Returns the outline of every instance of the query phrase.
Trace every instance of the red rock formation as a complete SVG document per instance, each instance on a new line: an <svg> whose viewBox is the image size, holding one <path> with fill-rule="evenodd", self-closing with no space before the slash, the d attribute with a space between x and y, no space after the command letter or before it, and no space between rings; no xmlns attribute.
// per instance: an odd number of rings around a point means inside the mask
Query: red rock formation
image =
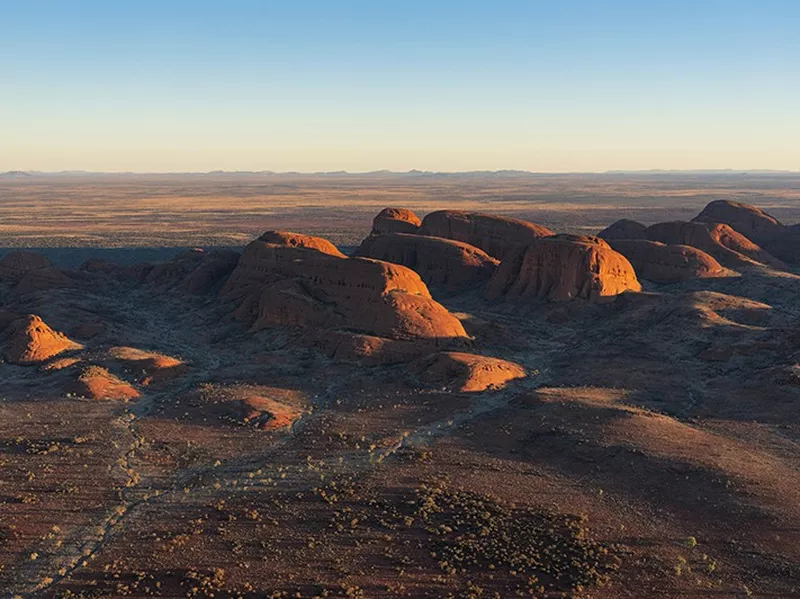
<svg viewBox="0 0 800 599"><path fill-rule="evenodd" d="M302 248L311 249L326 254L339 257L346 257L334 244L324 238L290 232L274 231L267 231L259 237L259 240L269 244L277 245L295 248Z"/></svg>
<svg viewBox="0 0 800 599"><path fill-rule="evenodd" d="M480 213L449 210L432 212L426 216L419 231L420 234L446 238L464 242L479 248L491 256L501 260L518 248L526 246L539 238L554 235L552 231L540 225L517 219Z"/></svg>
<svg viewBox="0 0 800 599"><path fill-rule="evenodd" d="M724 200L710 202L693 221L704 223L724 223L765 249L773 255L782 260L793 263L800 263L800 229L784 225L774 217L759 208L748 204Z"/></svg>
<svg viewBox="0 0 800 599"><path fill-rule="evenodd" d="M761 264L782 269L785 265L750 240L727 225L716 223L699 223L679 221L654 224L647 228L647 235L648 239L672 245L688 245L699 249L711 255L722 265L731 268L737 268Z"/></svg>
<svg viewBox="0 0 800 599"><path fill-rule="evenodd" d="M72 287L78 282L67 274L69 271L64 271L55 267L46 267L28 271L21 277L16 285L12 289L13 295L20 295L53 289Z"/></svg>
<svg viewBox="0 0 800 599"><path fill-rule="evenodd" d="M626 257L632 264L639 278L661 283L677 282L695 278L704 278L723 277L732 273L721 266L713 257L699 249L685 245L668 245L658 242L641 239L609 239L609 243L613 249Z"/></svg>
<svg viewBox="0 0 800 599"><path fill-rule="evenodd" d="M287 246L258 239L247 246L235 270L221 291L222 300L241 302L235 318L253 323L254 329L275 325L312 326L345 330L395 339L465 337L466 333L458 320L432 299L426 286L415 272L402 266L364 258L350 258L310 248L312 242Z"/></svg>
<svg viewBox="0 0 800 599"><path fill-rule="evenodd" d="M640 291L641 287L636 277L635 271L628 260L599 238L567 235L540 238L503 261L486 287L488 298L538 296L559 301L581 298L598 301L610 298L626 291Z"/></svg>
<svg viewBox="0 0 800 599"><path fill-rule="evenodd" d="M97 366L89 366L82 371L76 379L66 386L66 392L77 397L99 400L111 400L126 401L140 397L141 393L128 383L120 379L105 369Z"/></svg>
<svg viewBox="0 0 800 599"><path fill-rule="evenodd" d="M435 345L424 341L402 341L367 335L336 331L327 331L316 340L318 344L332 360L339 362L349 362L353 361L369 365L395 364L408 362L435 351Z"/></svg>
<svg viewBox="0 0 800 599"><path fill-rule="evenodd" d="M420 380L425 384L461 392L478 392L490 389L502 389L509 381L526 377L525 369L518 364L500 359L460 352L440 352L421 359L412 366L412 372L416 373Z"/></svg>
<svg viewBox="0 0 800 599"><path fill-rule="evenodd" d="M646 239L647 235L646 233L647 227L636 221L628 219L620 219L609 226L596 235L599 237L607 240L616 239Z"/></svg>
<svg viewBox="0 0 800 599"><path fill-rule="evenodd" d="M356 251L355 256L372 258L406 266L417 272L428 286L455 292L483 286L493 273L499 262L481 250L465 243L437 237L394 233L395 234L373 235L365 239Z"/></svg>
<svg viewBox="0 0 800 599"><path fill-rule="evenodd" d="M34 270L51 267L52 263L48 258L34 252L19 250L21 251L12 251L5 255L0 262L0 280L7 279L13 281L18 281L27 273Z"/></svg>
<svg viewBox="0 0 800 599"><path fill-rule="evenodd" d="M39 363L68 350L79 349L84 347L72 341L62 333L54 331L38 316L29 314L8 324L3 334L6 339L5 360L10 363L21 365L27 365Z"/></svg>
<svg viewBox="0 0 800 599"><path fill-rule="evenodd" d="M400 208L384 208L373 220L373 224L371 234L375 235L393 233L405 233L412 234L417 233L421 225L421 221L417 215L411 210Z"/></svg>
<svg viewBox="0 0 800 599"><path fill-rule="evenodd" d="M184 375L188 372L189 368L187 364L181 360L164 354L142 350L130 347L120 346L108 349L104 365L121 364L126 371L131 373L136 379L138 383L144 386L168 382Z"/></svg>

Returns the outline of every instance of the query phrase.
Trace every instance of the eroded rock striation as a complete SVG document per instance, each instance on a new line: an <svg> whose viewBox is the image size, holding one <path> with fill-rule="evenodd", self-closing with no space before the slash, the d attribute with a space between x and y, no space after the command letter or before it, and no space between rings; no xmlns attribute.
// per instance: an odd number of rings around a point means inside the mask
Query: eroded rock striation
<svg viewBox="0 0 800 599"><path fill-rule="evenodd" d="M444 210L430 213L423 219L419 234L456 240L478 247L492 257L502 260L516 250L527 245L540 238L554 235L553 231L543 226L518 219L480 213L450 210Z"/></svg>
<svg viewBox="0 0 800 599"><path fill-rule="evenodd" d="M632 264L639 278L660 283L672 283L697 278L708 278L728 276L731 272L725 268L712 256L697 248L685 245L670 245L643 239L615 239L607 240L612 248L626 257Z"/></svg>
<svg viewBox="0 0 800 599"><path fill-rule="evenodd" d="M406 266L417 272L428 286L454 292L482 286L489 280L499 262L481 250L466 243L444 238L398 233L373 235L364 240L356 251L354 256L372 258Z"/></svg>
<svg viewBox="0 0 800 599"><path fill-rule="evenodd" d="M579 298L595 301L606 300L626 291L640 291L641 287L631 263L621 254L615 251L604 240L594 237L567 235L558 235L537 239L526 247L517 251L501 263L487 286L488 298L507 297L511 298L532 296L561 301Z"/></svg>
<svg viewBox="0 0 800 599"><path fill-rule="evenodd" d="M417 233L421 225L421 221L417 215L412 211L408 209L390 207L382 210L373 220L373 224L371 234L375 235L391 233L406 233L410 234Z"/></svg>
<svg viewBox="0 0 800 599"><path fill-rule="evenodd" d="M246 248L236 268L221 291L223 301L239 301L239 306L234 315L238 320L250 322L255 330L272 325L308 326L343 330L393 339L447 339L467 337L460 322L443 307L432 299L427 287L417 273L403 266L365 258L347 258L324 239L292 234L295 243L285 244L285 234L272 234L251 242Z"/></svg>

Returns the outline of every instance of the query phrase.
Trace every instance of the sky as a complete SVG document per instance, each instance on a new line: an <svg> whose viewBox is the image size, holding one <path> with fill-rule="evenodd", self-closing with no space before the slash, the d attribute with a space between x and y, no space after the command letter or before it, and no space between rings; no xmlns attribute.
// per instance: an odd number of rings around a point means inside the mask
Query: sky
<svg viewBox="0 0 800 599"><path fill-rule="evenodd" d="M515 169L548 172L654 169L800 169L800 2L764 0L618 0L369 0L191 0L0 0L0 170L75 170L161 172L227 170L318 171L423 170L446 171Z"/></svg>

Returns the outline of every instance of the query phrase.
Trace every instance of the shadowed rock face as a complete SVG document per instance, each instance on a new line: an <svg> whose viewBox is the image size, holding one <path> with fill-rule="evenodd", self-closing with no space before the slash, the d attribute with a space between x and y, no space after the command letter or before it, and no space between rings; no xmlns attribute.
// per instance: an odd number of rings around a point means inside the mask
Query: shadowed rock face
<svg viewBox="0 0 800 599"><path fill-rule="evenodd" d="M276 325L312 326L345 330L394 339L446 339L466 336L460 322L443 307L432 299L426 286L415 272L403 266L364 258L348 258L310 248L320 244L312 239L292 246L268 242L258 239L247 246L235 270L221 292L222 300L238 300L241 304L234 317L252 323L255 329Z"/></svg>
<svg viewBox="0 0 800 599"><path fill-rule="evenodd" d="M641 287L633 267L625 257L612 249L606 242L599 238L567 235L539 238L502 262L487 286L488 298L509 297L545 297L552 300L561 301L579 298L597 301L608 299L626 291L640 291Z"/></svg>
<svg viewBox="0 0 800 599"><path fill-rule="evenodd" d="M372 258L406 266L418 273L427 285L453 292L480 287L488 281L499 262L478 248L462 242L436 237L396 233L392 234L373 235L365 239L356 251L355 256Z"/></svg>
<svg viewBox="0 0 800 599"><path fill-rule="evenodd" d="M761 209L748 204L724 200L718 200L708 204L698 216L694 218L692 222L713 223L721 223L726 224L755 243L761 246L778 258L787 262L796 263L800 262L800 229L783 225L780 221Z"/></svg>
<svg viewBox="0 0 800 599"><path fill-rule="evenodd" d="M598 233L598 237L608 240L615 239L644 239L647 237L646 226L636 221L628 219L620 219L605 229Z"/></svg>
<svg viewBox="0 0 800 599"><path fill-rule="evenodd" d="M400 208L384 208L373 220L372 235L391 233L417 233L421 223L419 217L411 210Z"/></svg>
<svg viewBox="0 0 800 599"><path fill-rule="evenodd" d="M74 342L62 333L53 330L37 315L30 314L11 322L5 329L3 335L6 339L6 346L4 355L7 362L20 365L29 365L42 362L65 351L83 348L80 344Z"/></svg>
<svg viewBox="0 0 800 599"><path fill-rule="evenodd" d="M18 280L27 273L34 270L52 267L51 261L46 257L34 252L24 251L12 251L5 255L0 264L0 279L5 278L13 280Z"/></svg>
<svg viewBox="0 0 800 599"><path fill-rule="evenodd" d="M654 224L647 228L647 236L650 240L672 245L688 245L699 249L711 255L722 265L731 268L750 266L760 264L766 265L776 268L783 268L784 264L743 235L737 232L728 225L716 223L701 223L677 221Z"/></svg>
<svg viewBox="0 0 800 599"><path fill-rule="evenodd" d="M467 243L481 249L491 256L501 260L520 247L524 247L539 238L554 235L553 231L540 225L517 219L479 213L449 210L444 210L431 213L424 218L419 234L451 239Z"/></svg>
<svg viewBox="0 0 800 599"><path fill-rule="evenodd" d="M658 242L641 239L609 239L609 243L613 249L626 257L632 264L639 278L661 283L677 282L695 278L709 278L726 276L732 273L723 267L710 255L696 248L685 245L668 245Z"/></svg>

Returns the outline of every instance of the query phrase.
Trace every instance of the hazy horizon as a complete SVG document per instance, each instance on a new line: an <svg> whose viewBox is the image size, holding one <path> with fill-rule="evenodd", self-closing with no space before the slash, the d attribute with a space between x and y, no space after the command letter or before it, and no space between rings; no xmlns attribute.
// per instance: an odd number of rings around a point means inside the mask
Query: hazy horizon
<svg viewBox="0 0 800 599"><path fill-rule="evenodd" d="M3 3L3 34L0 38L0 162L5 170L174 172L243 171L320 172L520 170L555 173L656 170L800 170L800 122L795 105L800 93L800 43L795 31L800 5L789 1L745 2L564 2L341 2L169 2L110 3L81 0L74 2Z"/></svg>

